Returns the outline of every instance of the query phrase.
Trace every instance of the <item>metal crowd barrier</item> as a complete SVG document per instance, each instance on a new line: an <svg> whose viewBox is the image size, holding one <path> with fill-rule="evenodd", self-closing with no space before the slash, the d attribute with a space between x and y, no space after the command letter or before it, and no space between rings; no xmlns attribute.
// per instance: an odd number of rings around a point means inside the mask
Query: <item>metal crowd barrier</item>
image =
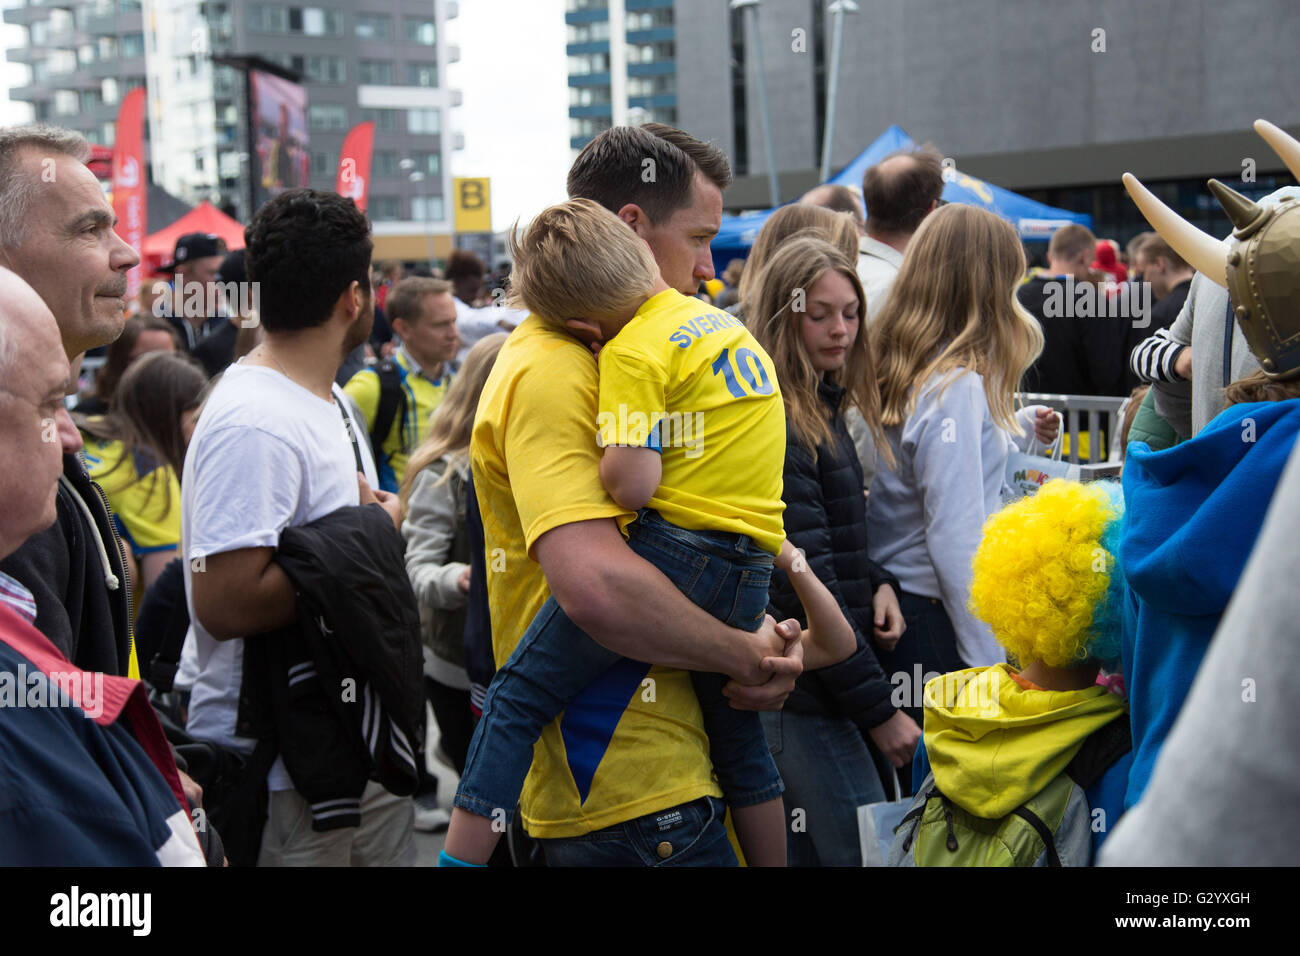
<svg viewBox="0 0 1300 956"><path fill-rule="evenodd" d="M1063 459L1075 463L1095 464L1108 461L1119 462L1119 432L1125 408L1129 398L1123 397L1071 395L1040 393L1017 393L1017 405L1046 405L1062 413L1064 420L1064 434L1068 440L1068 453L1062 455ZM1080 439L1086 437L1087 457L1080 458ZM1102 419L1108 412L1110 416L1109 427L1103 430ZM1086 422L1086 428L1080 428Z"/></svg>

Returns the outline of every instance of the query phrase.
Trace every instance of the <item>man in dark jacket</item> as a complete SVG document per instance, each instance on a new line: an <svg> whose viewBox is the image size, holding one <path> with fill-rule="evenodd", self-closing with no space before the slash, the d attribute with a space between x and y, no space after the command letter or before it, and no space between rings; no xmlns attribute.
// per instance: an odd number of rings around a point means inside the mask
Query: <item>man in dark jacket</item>
<svg viewBox="0 0 1300 956"><path fill-rule="evenodd" d="M24 126L0 130L0 262L15 271L41 296L58 323L63 349L75 372L86 350L110 343L121 333L125 318L126 272L140 261L138 256L113 230L115 218L95 177L84 164L90 147L78 133L53 127ZM123 556L105 499L74 453L66 453L58 492L56 521L0 563L0 569L22 583L35 596L37 628L80 668L127 675L131 657L129 584ZM60 429L74 427L61 407L56 415Z"/></svg>
<svg viewBox="0 0 1300 956"><path fill-rule="evenodd" d="M1017 299L1041 324L1044 336L1043 353L1024 376L1024 391L1073 395L1125 395L1127 352L1124 347L1131 319L1112 315L1111 305L1117 313L1121 302L1109 299L1101 286L1094 284L1090 264L1096 248L1096 238L1085 226L1070 224L1054 232L1048 247L1049 274L1035 276L1018 288Z"/></svg>

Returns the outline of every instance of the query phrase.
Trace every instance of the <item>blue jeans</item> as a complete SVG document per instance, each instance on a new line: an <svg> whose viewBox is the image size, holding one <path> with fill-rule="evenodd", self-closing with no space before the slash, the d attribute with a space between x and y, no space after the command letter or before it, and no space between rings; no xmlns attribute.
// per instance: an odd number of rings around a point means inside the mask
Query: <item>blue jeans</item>
<svg viewBox="0 0 1300 956"><path fill-rule="evenodd" d="M562 733L570 720L579 723L580 695L602 676L618 675L591 691L604 697L607 710L612 691L616 720L639 687L647 665L634 665L626 675L628 660L601 646L581 631L551 597L530 625L507 662L497 671L484 700L481 719L472 739L454 805L482 816L513 813L542 730L563 711ZM733 627L755 631L764 620L773 556L741 534L685 530L669 523L652 510L643 509L628 530L630 548L660 569L694 603ZM757 713L733 709L720 691L728 678L721 674L692 673L715 770L730 805L743 808L777 798L783 787L770 754ZM586 799L595 765L577 768L574 753L569 754L580 799Z"/></svg>
<svg viewBox="0 0 1300 956"><path fill-rule="evenodd" d="M787 840L788 866L861 866L862 860L856 807L886 799L869 751L858 729L850 720L786 711L762 713L762 721L773 753L786 785L784 796L786 814L792 825Z"/></svg>
<svg viewBox="0 0 1300 956"><path fill-rule="evenodd" d="M547 866L737 866L738 861L729 841L724 823L726 806L716 798L706 796L695 801L572 838L540 840Z"/></svg>

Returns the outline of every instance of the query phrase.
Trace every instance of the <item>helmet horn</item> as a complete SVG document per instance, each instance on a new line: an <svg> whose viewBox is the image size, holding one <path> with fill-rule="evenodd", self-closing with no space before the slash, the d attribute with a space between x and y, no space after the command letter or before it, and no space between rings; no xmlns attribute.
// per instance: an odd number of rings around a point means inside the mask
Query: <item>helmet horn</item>
<svg viewBox="0 0 1300 956"><path fill-rule="evenodd" d="M1266 214L1265 209L1216 179L1210 179L1207 184L1239 234L1244 234Z"/></svg>
<svg viewBox="0 0 1300 956"><path fill-rule="evenodd" d="M1218 240L1189 223L1157 198L1132 173L1124 172L1122 181L1131 198L1155 231L1194 269L1226 289L1226 250Z"/></svg>
<svg viewBox="0 0 1300 956"><path fill-rule="evenodd" d="M1256 131L1283 161L1294 178L1300 181L1300 142L1272 123L1263 119L1257 119L1253 125Z"/></svg>

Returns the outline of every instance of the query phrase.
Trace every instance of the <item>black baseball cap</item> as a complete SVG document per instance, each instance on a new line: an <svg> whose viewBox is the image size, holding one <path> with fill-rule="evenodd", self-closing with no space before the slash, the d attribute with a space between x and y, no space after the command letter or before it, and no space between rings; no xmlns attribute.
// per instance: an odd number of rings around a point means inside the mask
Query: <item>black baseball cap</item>
<svg viewBox="0 0 1300 956"><path fill-rule="evenodd" d="M163 267L164 270L174 272L177 266L191 260L215 256L226 256L228 249L225 240L216 234L195 232L183 235L176 242L171 263Z"/></svg>

